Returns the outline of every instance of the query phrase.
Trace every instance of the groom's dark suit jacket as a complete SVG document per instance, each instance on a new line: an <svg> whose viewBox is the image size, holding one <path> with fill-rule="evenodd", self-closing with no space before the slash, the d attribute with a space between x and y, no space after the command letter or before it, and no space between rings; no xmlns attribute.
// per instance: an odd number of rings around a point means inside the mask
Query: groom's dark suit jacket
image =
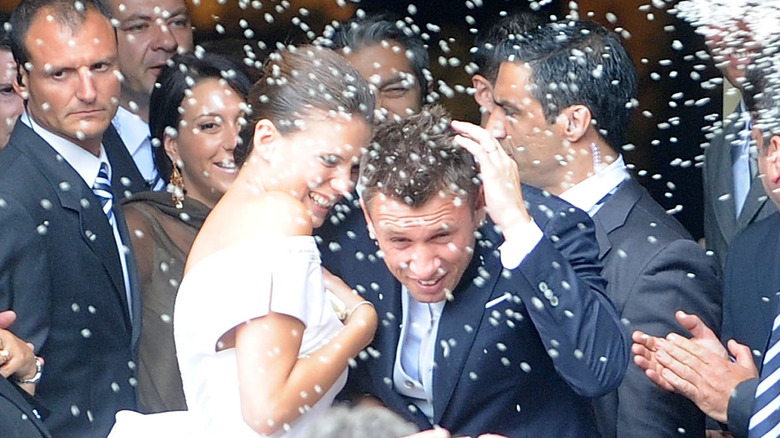
<svg viewBox="0 0 780 438"><path fill-rule="evenodd" d="M623 377L629 359L628 336L604 291L592 221L586 214L557 198L546 196L536 189L523 187L531 216L546 235L515 270L503 270L497 250L503 239L491 222L481 228L471 263L442 313L436 342L433 393L434 424L447 428L454 434L476 436L480 433L492 432L514 437L597 437L589 397L597 397L615 389ZM343 228L327 226L320 233L323 264L374 304L380 320L375 339L350 372L348 391L373 394L394 411L426 429L433 425L415 407L411 401L394 390L393 369L402 322L401 285L386 268L357 211L347 217Z"/></svg>
<svg viewBox="0 0 780 438"><path fill-rule="evenodd" d="M21 338L35 344L37 354L45 358L45 369L36 394L50 413L45 423L55 437L105 437L112 426L117 410L135 408L134 380L135 346L140 330L140 304L134 260L131 251L127 258L131 287L133 321L128 310L123 273L112 229L101 207L101 202L74 169L28 126L18 121L8 144L0 154L0 308L16 310L18 319L10 329ZM121 210L115 201L114 213L128 251L130 240Z"/></svg>

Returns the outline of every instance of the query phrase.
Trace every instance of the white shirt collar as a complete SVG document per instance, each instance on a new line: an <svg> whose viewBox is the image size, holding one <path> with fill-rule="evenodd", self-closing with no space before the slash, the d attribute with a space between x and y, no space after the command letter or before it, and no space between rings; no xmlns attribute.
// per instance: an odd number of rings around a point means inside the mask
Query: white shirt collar
<svg viewBox="0 0 780 438"><path fill-rule="evenodd" d="M629 177L622 155L618 155L618 158L611 164L595 174L568 189L559 196L561 198L584 211L593 216L601 206L600 201L606 196L615 190L619 184Z"/></svg>
<svg viewBox="0 0 780 438"><path fill-rule="evenodd" d="M110 163L109 162L102 143L100 147L100 156L98 157L72 142L62 137L47 130L37 123L25 112L21 117L22 122L29 127L55 150L81 177L90 188L92 188L99 171L102 162ZM111 179L111 168L109 163L108 170L108 178Z"/></svg>
<svg viewBox="0 0 780 438"><path fill-rule="evenodd" d="M150 135L150 129L148 124L142 120L139 116L120 106L119 106L116 114L112 121L114 126L129 152L133 156Z"/></svg>

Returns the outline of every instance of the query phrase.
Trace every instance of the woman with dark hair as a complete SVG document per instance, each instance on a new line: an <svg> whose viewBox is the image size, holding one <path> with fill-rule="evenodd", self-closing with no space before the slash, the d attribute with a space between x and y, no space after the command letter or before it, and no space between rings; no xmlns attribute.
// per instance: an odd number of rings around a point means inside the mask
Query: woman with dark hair
<svg viewBox="0 0 780 438"><path fill-rule="evenodd" d="M238 172L233 159L233 153L245 115L247 95L251 84L248 78L236 65L214 54L200 53L177 55L161 73L150 100L151 132L154 139L156 160L160 174L170 181L169 192L145 192L136 194L124 203L124 212L131 235L142 292L142 330L139 347L138 380L137 392L140 411L147 413L186 409L186 405L174 345L172 317L174 302L183 274L185 261L193 241L207 215L234 180Z"/></svg>
<svg viewBox="0 0 780 438"><path fill-rule="evenodd" d="M12 54L9 35L6 29L6 24L8 20L8 16L4 14L0 14L0 150L6 145L17 119L22 113L24 109L23 100L15 91L13 86L17 73L16 64Z"/></svg>
<svg viewBox="0 0 780 438"><path fill-rule="evenodd" d="M159 434L165 428L165 435L250 437L265 436L304 437L312 422L328 408L345 382L349 361L371 342L378 319L372 306L332 277L327 295L318 250L311 232L323 223L331 206L352 189L352 172L372 134L374 99L365 80L334 51L307 45L285 49L271 55L263 68L263 75L250 92L251 120L242 131L242 140L235 151L236 165L241 168L235 181L213 209L192 246L176 301L174 318L176 347L190 414L160 414L172 420L166 425L134 415L119 415L115 433L132 422L136 430L123 436L138 436L146 430Z"/></svg>

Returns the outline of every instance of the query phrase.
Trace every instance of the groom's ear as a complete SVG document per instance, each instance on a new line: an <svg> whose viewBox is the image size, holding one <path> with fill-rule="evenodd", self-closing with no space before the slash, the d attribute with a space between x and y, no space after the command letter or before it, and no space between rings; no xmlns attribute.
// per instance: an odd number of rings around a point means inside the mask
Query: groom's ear
<svg viewBox="0 0 780 438"><path fill-rule="evenodd" d="M366 203L364 198L361 197L359 201L367 226L367 228L369 235L372 239L376 240L376 235L375 228L370 216L368 207Z"/></svg>

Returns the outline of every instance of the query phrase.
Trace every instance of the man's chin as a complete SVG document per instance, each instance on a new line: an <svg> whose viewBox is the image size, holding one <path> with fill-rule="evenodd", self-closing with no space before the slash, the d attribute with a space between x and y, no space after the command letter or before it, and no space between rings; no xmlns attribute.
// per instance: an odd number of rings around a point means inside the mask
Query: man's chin
<svg viewBox="0 0 780 438"><path fill-rule="evenodd" d="M426 290L423 288L417 287L417 285L410 287L407 285L410 295L417 301L421 303L435 303L440 302L446 299L447 294L446 289L441 287L436 290Z"/></svg>

